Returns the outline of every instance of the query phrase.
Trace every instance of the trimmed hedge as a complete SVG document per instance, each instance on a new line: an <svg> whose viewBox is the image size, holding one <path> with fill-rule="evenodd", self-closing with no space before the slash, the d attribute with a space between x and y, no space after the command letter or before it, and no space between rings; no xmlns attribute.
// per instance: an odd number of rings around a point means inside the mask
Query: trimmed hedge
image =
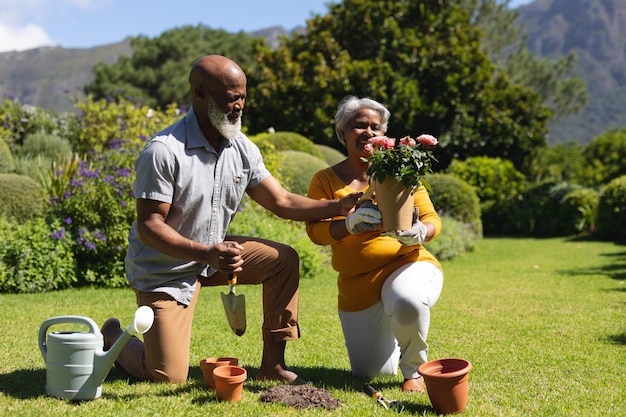
<svg viewBox="0 0 626 417"><path fill-rule="evenodd" d="M612 180L601 193L598 206L597 217L597 233L604 238L622 242L626 241L626 174Z"/></svg>
<svg viewBox="0 0 626 417"><path fill-rule="evenodd" d="M43 216L47 205L46 194L36 181L26 176L8 173L10 174L0 174L0 201L3 201L0 205L0 214L19 223L35 218Z"/></svg>
<svg viewBox="0 0 626 417"><path fill-rule="evenodd" d="M482 237L482 229L481 212L478 198L472 186L455 176L448 174L442 174L439 173L427 175L425 179L430 188L429 192L434 205L440 216L445 216L450 217L468 225L477 237Z"/></svg>

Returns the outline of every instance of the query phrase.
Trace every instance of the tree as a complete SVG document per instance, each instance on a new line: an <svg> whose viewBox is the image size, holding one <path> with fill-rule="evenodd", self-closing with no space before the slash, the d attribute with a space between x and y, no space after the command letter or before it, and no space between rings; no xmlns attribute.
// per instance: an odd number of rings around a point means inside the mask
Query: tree
<svg viewBox="0 0 626 417"><path fill-rule="evenodd" d="M441 145L438 149L439 168L445 168L452 159L481 155L510 159L523 172L530 166L539 148L545 145L546 121L550 113L541 103L539 95L524 86L510 83L505 75L494 73L494 68L480 47L480 32L471 24L469 12L453 2L438 0L413 1L345 0L339 4L330 4L328 15L310 18L306 31L284 41L276 50L262 49L257 56L262 70L252 78L247 122L252 130L263 130L273 126L276 130L297 131L318 143L337 147L332 120L338 101L346 95L370 96L386 104L392 112L389 134L396 136L411 134L430 133L439 137Z"/></svg>
<svg viewBox="0 0 626 417"><path fill-rule="evenodd" d="M95 80L84 88L97 99L108 97L132 99L136 101L141 101L150 106L164 108L173 103L189 103L188 75L191 65L200 57L207 54L220 54L228 56L239 63L245 71L253 71L255 64L253 59L255 49L266 42L261 38L254 38L241 32L237 34L231 34L222 30L213 30L205 26L186 26L170 30L155 38L141 36L130 39L133 53L130 57L120 57L114 65L101 63L94 66Z"/></svg>
<svg viewBox="0 0 626 417"><path fill-rule="evenodd" d="M577 60L576 53L572 51L568 55L555 60L535 56L526 44L528 36L523 25L520 24L519 11L509 8L510 0L462 0L461 4L471 15L473 21L482 32L481 42L482 48L499 70L506 74L513 83L518 83L528 87L540 94L544 104L551 107L554 119L577 112L587 105L587 88L585 82L574 73Z"/></svg>

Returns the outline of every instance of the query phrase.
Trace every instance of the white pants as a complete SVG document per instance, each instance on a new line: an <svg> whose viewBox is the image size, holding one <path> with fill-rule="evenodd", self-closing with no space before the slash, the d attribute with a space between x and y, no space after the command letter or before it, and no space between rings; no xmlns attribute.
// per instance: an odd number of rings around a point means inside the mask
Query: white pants
<svg viewBox="0 0 626 417"><path fill-rule="evenodd" d="M386 279L381 291L381 301L365 310L354 312L338 311L353 374L362 377L372 377L380 375L395 375L399 364L404 379L413 379L419 376L416 368L427 361L428 348L427 339L430 321L430 310L439 298L443 284L443 274L435 265L429 262L422 261L404 265L395 271Z"/></svg>

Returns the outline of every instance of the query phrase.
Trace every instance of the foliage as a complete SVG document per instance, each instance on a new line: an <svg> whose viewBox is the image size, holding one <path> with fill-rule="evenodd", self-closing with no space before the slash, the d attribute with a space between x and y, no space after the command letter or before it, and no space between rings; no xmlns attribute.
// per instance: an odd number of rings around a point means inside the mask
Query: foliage
<svg viewBox="0 0 626 417"><path fill-rule="evenodd" d="M74 253L77 264L79 283L113 287L126 285L123 261L126 253L128 231L135 216L135 202L132 187L134 177L132 167L137 151L129 142L124 148L114 148L100 154L88 161L76 160L69 160L64 168L70 172L59 171L55 174L60 178L70 178L68 182L51 180L49 184L49 191L53 193L51 215L64 221L64 227L59 232L67 233L74 241Z"/></svg>
<svg viewBox="0 0 626 417"><path fill-rule="evenodd" d="M47 202L45 198L45 193L36 181L26 176L8 173L10 174L0 174L0 201L3 201L0 205L0 215L3 215L15 222L20 223L43 215L47 206Z"/></svg>
<svg viewBox="0 0 626 417"><path fill-rule="evenodd" d="M14 168L14 158L10 148L8 144L4 140L0 139L0 173L8 173L13 172Z"/></svg>
<svg viewBox="0 0 626 417"><path fill-rule="evenodd" d="M473 20L482 33L481 42L482 48L499 70L507 75L512 82L521 84L532 89L540 94L544 104L550 107L555 117L571 114L580 110L587 104L587 88L583 79L575 74L577 58L573 47L568 55L555 60L549 58L536 56L530 50L528 46L526 30L519 20L520 14L518 10L509 8L510 0L462 0L460 4L472 14Z"/></svg>
<svg viewBox="0 0 626 417"><path fill-rule="evenodd" d="M598 234L604 238L620 241L626 241L626 175L614 179L605 187L600 196L596 221Z"/></svg>
<svg viewBox="0 0 626 417"><path fill-rule="evenodd" d="M304 227L304 223L281 219L271 213L246 196L245 196L241 206L241 211L236 215L229 228L228 234L257 237L280 242L291 246L298 252L300 259L300 278L314 278L319 275L325 265L330 264L330 256L328 251L322 250L310 241Z"/></svg>
<svg viewBox="0 0 626 417"><path fill-rule="evenodd" d="M456 176L472 186L480 201L482 226L484 234L500 234L510 210L520 199L522 193L526 186L524 175L515 169L511 162L500 158L480 157L474 157L461 161L457 160L453 161L448 170L450 174Z"/></svg>
<svg viewBox="0 0 626 417"><path fill-rule="evenodd" d="M72 249L73 245L69 237L63 233L58 233L61 229L60 220L56 219L47 220L42 217L30 220L23 224L17 225L0 216L0 292L30 293L64 289L70 287L77 281L75 263Z"/></svg>
<svg viewBox="0 0 626 417"><path fill-rule="evenodd" d="M389 177L398 182L402 182L405 187L409 189L421 186L427 173L432 173L432 167L434 159L431 149L439 142L434 136L424 134L414 139L408 136L398 139L381 136L370 138L365 146L365 150L371 153L365 160L370 163L367 171L370 181L376 181L381 184Z"/></svg>
<svg viewBox="0 0 626 417"><path fill-rule="evenodd" d="M435 208L440 216L452 218L460 222L468 225L471 230L478 238L482 237L482 228L480 207L479 200L472 186L460 179L449 174L445 174L438 173L426 176L426 182L431 185L430 196Z"/></svg>
<svg viewBox="0 0 626 417"><path fill-rule="evenodd" d="M275 50L260 50L257 58L261 65L261 74L250 74L251 85L248 122L251 130L262 130L269 126L282 130L296 131L310 138L316 143L337 147L334 137L332 119L338 100L348 94L373 97L386 104L394 116L389 136L401 136L403 132L426 130L438 137L442 144L436 155L442 170L455 158L482 155L511 159L519 171L525 172L532 163L544 141L549 110L541 104L540 96L524 86L511 84L505 76L497 76L492 65L480 48L480 33L471 23L469 14L455 3L436 0L385 2L370 0L346 0L340 3L330 4L328 15L310 18L306 31L285 41Z"/></svg>
<svg viewBox="0 0 626 417"><path fill-rule="evenodd" d="M564 235L571 235L579 233L590 234L595 231L596 219L600 196L599 192L591 188L580 188L569 192L561 199L561 221L563 228Z"/></svg>
<svg viewBox="0 0 626 417"><path fill-rule="evenodd" d="M323 158L330 167L346 159L346 155L342 152L336 149L326 145L316 144L316 147L319 149L323 156Z"/></svg>
<svg viewBox="0 0 626 417"><path fill-rule="evenodd" d="M454 258L474 249L476 242L479 238L469 225L453 218L445 215L442 218L443 227L441 232L435 240L424 244L424 245L438 260L442 261Z"/></svg>
<svg viewBox="0 0 626 417"><path fill-rule="evenodd" d="M6 96L0 106L0 136L11 148L21 145L28 134L43 132L63 136L68 132L72 123L71 116L57 117L52 113L31 105L23 105L16 99L12 97Z"/></svg>
<svg viewBox="0 0 626 417"><path fill-rule="evenodd" d="M469 184L473 186L476 193L482 203L496 201L518 196L524 190L526 181L525 176L517 170L509 160L481 156L479 157L472 157L462 161L457 160L453 161L448 170L449 173L458 177Z"/></svg>
<svg viewBox="0 0 626 417"><path fill-rule="evenodd" d="M307 138L295 132L274 132L270 133L265 133L257 135L257 142L268 142L272 143L276 151L286 151L288 150L304 152L320 159L324 159L324 156L314 143Z"/></svg>
<svg viewBox="0 0 626 417"><path fill-rule="evenodd" d="M586 160L587 166L594 167L594 171L596 184L607 183L613 179L626 174L626 128L622 129L612 129L593 139L586 148L584 156Z"/></svg>
<svg viewBox="0 0 626 417"><path fill-rule="evenodd" d="M39 156L50 161L59 161L64 159L72 153L71 145L68 140L57 135L41 132L27 134L21 146L17 148L17 155L22 157L33 158Z"/></svg>
<svg viewBox="0 0 626 417"><path fill-rule="evenodd" d="M254 71L256 64L254 60L254 50L259 44L264 45L265 40L252 37L242 32L234 34L221 30L214 30L203 25L178 27L164 32L159 36L152 39L145 36L131 38L132 56L122 56L113 64L100 63L94 67L95 79L85 87L86 92L93 95L97 99L112 97L116 99L130 98L147 106L157 108L166 108L173 103L190 103L188 77L191 65L204 54L218 54L228 56L239 64L247 72Z"/></svg>
<svg viewBox="0 0 626 417"><path fill-rule="evenodd" d="M559 144L545 148L539 155L537 162L529 179L531 182L562 181L584 185L593 185L596 183L595 178L594 169L588 165L585 159L585 146L573 142L565 144Z"/></svg>
<svg viewBox="0 0 626 417"><path fill-rule="evenodd" d="M175 103L168 105L164 111L152 109L148 106L139 104L124 98L115 101L103 99L96 100L93 96L88 96L83 100L76 100L75 107L82 112L78 119L80 124L79 128L74 131L70 138L74 150L80 154L93 152L99 153L122 142L130 141L133 146L143 145L145 141L181 117L181 112Z"/></svg>
<svg viewBox="0 0 626 417"><path fill-rule="evenodd" d="M283 164L280 168L279 171L283 179L285 188L294 193L301 195L307 195L309 185L314 174L318 171L328 167L328 164L322 159L316 157L304 152L292 150L282 151L283 159Z"/></svg>

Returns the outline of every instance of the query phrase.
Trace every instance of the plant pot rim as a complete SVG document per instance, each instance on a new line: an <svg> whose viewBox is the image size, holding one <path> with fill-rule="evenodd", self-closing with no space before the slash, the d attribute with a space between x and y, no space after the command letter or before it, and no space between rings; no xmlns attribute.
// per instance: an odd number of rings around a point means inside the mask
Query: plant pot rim
<svg viewBox="0 0 626 417"><path fill-rule="evenodd" d="M419 366L418 372L421 376L433 378L452 378L461 376L469 373L472 368L471 362L465 359L459 358L439 358L441 359L432 360Z"/></svg>

